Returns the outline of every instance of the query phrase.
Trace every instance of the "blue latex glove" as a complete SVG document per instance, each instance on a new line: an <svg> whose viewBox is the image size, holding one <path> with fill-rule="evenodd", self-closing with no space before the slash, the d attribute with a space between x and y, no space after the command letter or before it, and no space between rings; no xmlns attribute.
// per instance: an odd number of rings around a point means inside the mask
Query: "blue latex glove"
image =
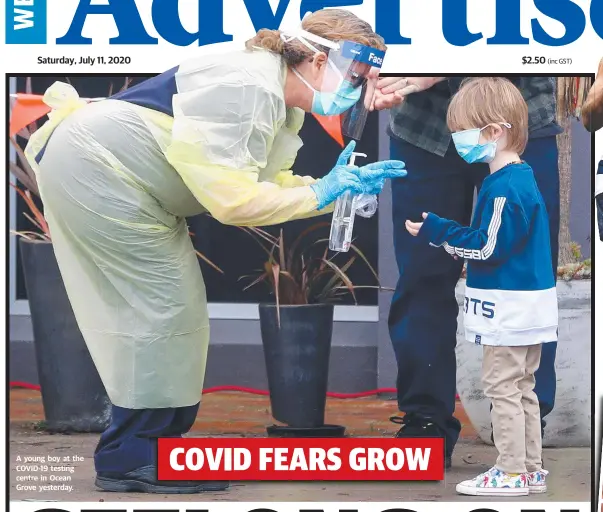
<svg viewBox="0 0 603 512"><path fill-rule="evenodd" d="M404 170L405 166L404 162L395 160L388 160L372 163L358 168L354 171L360 179L364 187L375 187L379 188L379 192L383 188L385 179L392 179L405 177L408 172Z"/></svg>
<svg viewBox="0 0 603 512"><path fill-rule="evenodd" d="M379 195L384 187L385 183L385 179L381 178L367 184L363 182L364 193L371 195Z"/></svg>
<svg viewBox="0 0 603 512"><path fill-rule="evenodd" d="M361 180L358 174L358 169L347 165L356 145L355 141L351 141L340 155L334 168L324 177L316 181L310 186L316 194L319 210L330 204L347 191L351 191L353 195L364 192Z"/></svg>

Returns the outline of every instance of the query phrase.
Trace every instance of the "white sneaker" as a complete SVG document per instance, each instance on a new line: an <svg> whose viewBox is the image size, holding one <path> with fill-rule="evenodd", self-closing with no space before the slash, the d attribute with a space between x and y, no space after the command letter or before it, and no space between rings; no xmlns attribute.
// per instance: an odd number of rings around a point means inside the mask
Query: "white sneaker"
<svg viewBox="0 0 603 512"><path fill-rule="evenodd" d="M514 476L501 471L495 468L491 468L490 470L477 476L474 479L465 481L457 485L456 490L459 494L474 496L526 496L531 492L528 486L526 473Z"/></svg>
<svg viewBox="0 0 603 512"><path fill-rule="evenodd" d="M546 478L549 472L543 469L543 470L527 473L527 479L530 493L544 493L547 491Z"/></svg>

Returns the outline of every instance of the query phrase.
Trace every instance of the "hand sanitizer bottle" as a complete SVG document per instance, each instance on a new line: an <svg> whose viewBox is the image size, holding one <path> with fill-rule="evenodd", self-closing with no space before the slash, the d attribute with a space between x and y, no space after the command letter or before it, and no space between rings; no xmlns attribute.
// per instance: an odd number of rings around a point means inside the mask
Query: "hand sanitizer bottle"
<svg viewBox="0 0 603 512"><path fill-rule="evenodd" d="M338 252L348 252L351 244L355 214L357 213L364 217L371 217L375 212L377 208L377 199L375 195L361 194L355 197L348 190L336 200L332 221L329 243L330 250ZM355 160L357 156L368 157L363 153L352 153L349 163L350 166L355 166Z"/></svg>

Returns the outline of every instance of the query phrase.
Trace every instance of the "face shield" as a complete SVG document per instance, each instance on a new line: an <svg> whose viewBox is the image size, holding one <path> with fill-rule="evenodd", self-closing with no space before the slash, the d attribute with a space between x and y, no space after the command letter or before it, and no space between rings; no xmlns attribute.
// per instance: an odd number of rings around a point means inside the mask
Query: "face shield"
<svg viewBox="0 0 603 512"><path fill-rule="evenodd" d="M296 39L316 53L326 53L328 60L327 66L318 90L314 89L306 80L297 73L298 77L315 91L315 107L314 112L323 115L340 115L343 135L357 140L361 138L376 89L379 72L385 56L385 51L350 41L330 41L303 30L299 30L283 34L283 40L287 42ZM319 49L313 43L319 45L325 49Z"/></svg>
<svg viewBox="0 0 603 512"><path fill-rule="evenodd" d="M343 41L341 51L336 53L330 52L329 56L337 65L339 69L346 69L344 80L352 84L354 88L360 90L360 97L353 107L342 114L342 133L346 136L357 140L361 138L375 93L380 69L385 55L385 51L348 41Z"/></svg>

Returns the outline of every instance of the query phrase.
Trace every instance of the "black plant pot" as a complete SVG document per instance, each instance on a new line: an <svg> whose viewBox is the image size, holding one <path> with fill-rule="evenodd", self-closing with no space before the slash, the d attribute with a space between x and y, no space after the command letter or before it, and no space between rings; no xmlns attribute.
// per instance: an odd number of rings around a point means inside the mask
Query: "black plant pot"
<svg viewBox="0 0 603 512"><path fill-rule="evenodd" d="M111 404L77 324L57 263L51 243L20 239L20 250L33 327L36 361L47 430L58 432L103 432L110 422Z"/></svg>
<svg viewBox="0 0 603 512"><path fill-rule="evenodd" d="M261 330L269 387L272 415L278 421L294 428L310 429L324 426L325 412L334 311L333 305L319 304L318 305L280 306L280 328L278 322L276 305L260 304L259 309Z"/></svg>

